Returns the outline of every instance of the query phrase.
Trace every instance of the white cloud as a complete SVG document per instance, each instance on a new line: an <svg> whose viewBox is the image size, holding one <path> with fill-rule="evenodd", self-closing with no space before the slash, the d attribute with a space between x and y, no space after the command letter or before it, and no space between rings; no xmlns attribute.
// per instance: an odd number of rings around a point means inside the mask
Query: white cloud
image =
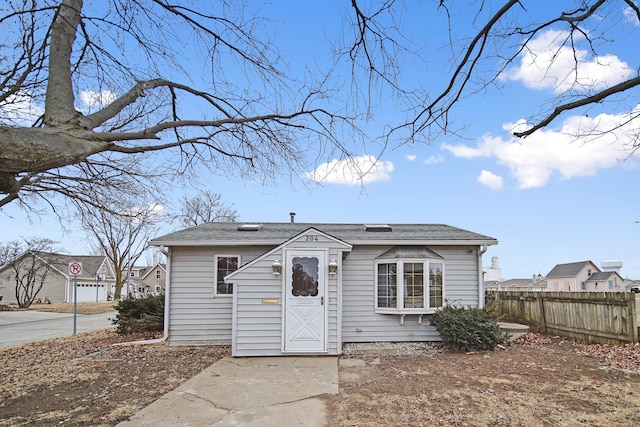
<svg viewBox="0 0 640 427"><path fill-rule="evenodd" d="M439 155L432 155L423 162L427 165L430 165L439 163L443 163L445 160L443 156Z"/></svg>
<svg viewBox="0 0 640 427"><path fill-rule="evenodd" d="M488 187L494 191L502 190L503 186L503 178L489 171L483 170L478 178L478 182Z"/></svg>
<svg viewBox="0 0 640 427"><path fill-rule="evenodd" d="M133 217L137 217L149 223L154 223L162 220L162 216L165 211L165 207L161 204L149 202L146 206L132 206L123 210L123 214Z"/></svg>
<svg viewBox="0 0 640 427"><path fill-rule="evenodd" d="M407 160L412 162L416 160L417 156L415 155L407 155L406 158Z"/></svg>
<svg viewBox="0 0 640 427"><path fill-rule="evenodd" d="M0 123L21 126L31 126L40 117L44 114L44 108L34 102L31 97L23 93L9 97L4 103L0 104ZM92 110L98 109L103 107L114 101L117 97L115 93L110 91L104 91L98 92L87 90L80 93L79 98L81 105L79 108L82 112L87 113Z"/></svg>
<svg viewBox="0 0 640 427"><path fill-rule="evenodd" d="M502 77L512 80L520 80L528 87L536 89L551 89L558 93L562 93L572 89L600 89L612 86L630 77L634 71L626 62L622 61L615 55L606 55L594 57L586 50L574 49L563 45L569 33L565 31L548 30L527 44L520 57L520 64L507 70ZM574 40L579 41L574 34Z"/></svg>
<svg viewBox="0 0 640 427"><path fill-rule="evenodd" d="M11 96L4 102L0 105L0 123L9 125L22 126L31 126L38 118L44 114L44 109L32 101L32 98L23 93Z"/></svg>
<svg viewBox="0 0 640 427"><path fill-rule="evenodd" d="M324 163L320 165L313 171L305 173L304 176L318 182L325 182L333 184L360 185L363 184L390 180L390 174L394 169L393 163L389 161L382 161L377 159L371 155L365 155L342 160L334 160L328 163Z"/></svg>
<svg viewBox="0 0 640 427"><path fill-rule="evenodd" d="M628 6L624 8L623 13L625 17L625 22L633 24L636 26L640 26L640 22L636 13L631 7Z"/></svg>
<svg viewBox="0 0 640 427"><path fill-rule="evenodd" d="M115 93L110 91L104 91L97 92L90 90L85 90L80 93L80 99L83 104L83 106L89 109L101 108L109 104L114 101L117 97Z"/></svg>
<svg viewBox="0 0 640 427"><path fill-rule="evenodd" d="M478 148L473 148L463 144L455 145L450 145L445 143L442 144L442 148L452 153L456 157L460 157L469 159L482 156L488 156L489 154L484 149Z"/></svg>
<svg viewBox="0 0 640 427"><path fill-rule="evenodd" d="M465 158L484 157L495 157L500 163L509 167L522 189L542 187L546 185L553 174L558 173L565 179L596 174L600 170L610 168L629 158L632 147L640 130L640 104L631 113L621 114L602 114L596 117L574 116L566 119L559 130L541 130L524 139L494 137L490 135L483 136L475 148L462 145L454 145L443 144L442 148L456 156ZM506 129L527 126L526 122L520 120L517 124L505 124ZM630 160L637 159L640 155L632 154ZM585 135L577 139L575 135Z"/></svg>

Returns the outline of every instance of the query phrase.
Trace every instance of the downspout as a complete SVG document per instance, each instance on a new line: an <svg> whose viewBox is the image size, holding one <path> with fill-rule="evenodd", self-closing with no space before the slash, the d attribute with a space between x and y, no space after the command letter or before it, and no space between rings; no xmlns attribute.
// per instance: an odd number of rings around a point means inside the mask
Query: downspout
<svg viewBox="0 0 640 427"><path fill-rule="evenodd" d="M112 344L115 346L121 346L144 345L165 343L169 336L169 310L170 280L171 274L170 276L171 265L170 250L166 250L160 247L160 251L167 257L167 262L165 286L164 320L163 336L157 339L143 340Z"/></svg>
<svg viewBox="0 0 640 427"><path fill-rule="evenodd" d="M481 245L478 254L478 266L479 288L479 308L484 308L485 303L484 286L484 280L482 268L482 255L487 251L488 247L487 245Z"/></svg>

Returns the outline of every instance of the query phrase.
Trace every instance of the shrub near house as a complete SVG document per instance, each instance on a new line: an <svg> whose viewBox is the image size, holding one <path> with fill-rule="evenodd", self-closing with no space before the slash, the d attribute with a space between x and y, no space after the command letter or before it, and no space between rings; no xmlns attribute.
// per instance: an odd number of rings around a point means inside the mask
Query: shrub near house
<svg viewBox="0 0 640 427"><path fill-rule="evenodd" d="M164 293L157 295L149 295L138 298L127 298L120 300L115 307L118 313L112 322L116 327L116 332L121 335L136 333L153 332L162 331L164 326Z"/></svg>
<svg viewBox="0 0 640 427"><path fill-rule="evenodd" d="M509 335L500 329L495 318L489 310L477 308L467 308L447 306L430 317L430 322L437 330L445 345L452 350L461 351L491 351L500 345L506 345L509 341Z"/></svg>

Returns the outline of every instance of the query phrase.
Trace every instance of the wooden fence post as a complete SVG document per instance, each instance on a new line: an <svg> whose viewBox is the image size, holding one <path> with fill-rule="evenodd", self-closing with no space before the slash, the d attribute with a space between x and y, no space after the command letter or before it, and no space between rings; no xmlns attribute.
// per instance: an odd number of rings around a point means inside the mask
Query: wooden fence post
<svg viewBox="0 0 640 427"><path fill-rule="evenodd" d="M638 314L636 310L636 305L637 301L635 293L628 293L627 298L627 316L629 320L629 337L632 343L635 343L639 341L638 330Z"/></svg>
<svg viewBox="0 0 640 427"><path fill-rule="evenodd" d="M546 320L544 306L544 300L542 294L542 292L537 292L536 294L536 298L538 303L539 317L539 332L542 334L546 334L547 330L546 324Z"/></svg>

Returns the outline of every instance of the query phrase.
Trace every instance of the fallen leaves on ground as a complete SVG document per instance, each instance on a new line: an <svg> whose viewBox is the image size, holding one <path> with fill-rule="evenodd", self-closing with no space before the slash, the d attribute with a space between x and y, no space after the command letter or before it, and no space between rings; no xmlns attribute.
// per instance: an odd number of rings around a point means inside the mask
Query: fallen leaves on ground
<svg viewBox="0 0 640 427"><path fill-rule="evenodd" d="M331 400L331 419L334 426L414 425L525 426L640 425L640 345L615 346L582 344L569 340L529 333L502 351L469 354L448 352L438 343L401 343L391 349L381 345L363 349L361 345L352 345L340 362L340 394ZM126 419L167 392L172 390L229 353L227 346L175 347L153 345L112 346L117 342L151 338L147 336L118 336L110 329L0 350L0 426L50 426L113 426Z"/></svg>
<svg viewBox="0 0 640 427"><path fill-rule="evenodd" d="M377 353L355 347L353 352L340 360L339 394L330 400L332 427L394 425L429 426L520 426L563 427L640 425L640 345L616 346L581 344L572 340L529 333L502 350L493 352L452 353L435 346L432 352L419 351L412 355L388 351Z"/></svg>
<svg viewBox="0 0 640 427"><path fill-rule="evenodd" d="M172 347L163 344L118 346L111 344L149 338L148 336L118 336L111 330L105 330L29 344L0 350L0 426L40 425L89 426L112 426L132 415L164 394L172 390L230 352L228 346Z"/></svg>
<svg viewBox="0 0 640 427"><path fill-rule="evenodd" d="M580 345L577 351L581 354L590 357L594 357L602 361L603 367L610 369L618 369L631 372L640 372L640 343L634 343L636 344L616 345L587 344Z"/></svg>

